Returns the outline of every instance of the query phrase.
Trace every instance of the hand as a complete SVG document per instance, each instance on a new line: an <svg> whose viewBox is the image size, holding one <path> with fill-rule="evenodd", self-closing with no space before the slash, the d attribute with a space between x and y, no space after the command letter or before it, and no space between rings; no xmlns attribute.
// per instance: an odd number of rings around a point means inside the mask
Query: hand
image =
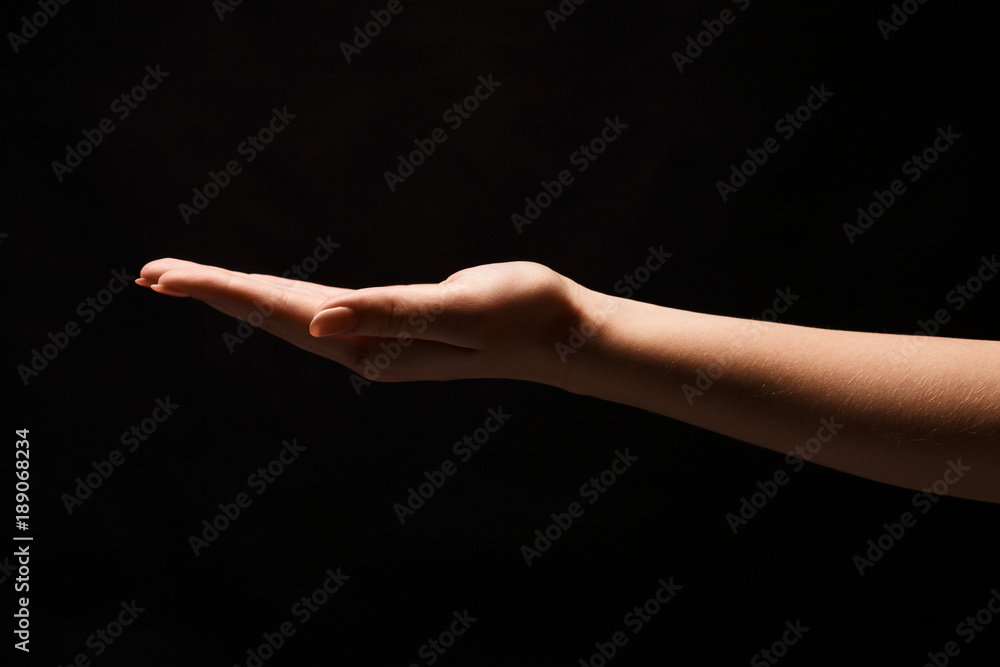
<svg viewBox="0 0 1000 667"><path fill-rule="evenodd" d="M440 283L378 287L352 290L258 274L247 274L176 259L160 259L143 266L137 283L167 295L196 298L218 310L259 327L307 351L329 358L374 381L440 380L485 377L532 380L555 385L566 369L555 353L554 344L566 338L570 326L580 321L582 309L577 306L586 289L537 262L515 262L488 264L459 271Z"/></svg>

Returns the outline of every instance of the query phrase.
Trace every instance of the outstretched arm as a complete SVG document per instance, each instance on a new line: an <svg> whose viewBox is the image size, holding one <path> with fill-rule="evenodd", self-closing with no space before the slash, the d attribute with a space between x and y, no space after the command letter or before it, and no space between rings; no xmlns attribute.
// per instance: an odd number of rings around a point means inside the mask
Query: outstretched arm
<svg viewBox="0 0 1000 667"><path fill-rule="evenodd" d="M592 334L566 364L575 367L563 385L571 391L636 406L748 442L867 478L913 489L927 489L943 478L951 495L1000 503L1000 342L869 333L822 329L694 313L592 293L587 294L581 326L589 321Z"/></svg>
<svg viewBox="0 0 1000 667"><path fill-rule="evenodd" d="M348 290L165 259L144 266L139 283L171 295L195 297L228 314L257 324L290 342L381 381L494 377L529 380L645 409L754 444L877 481L922 490L944 478L948 495L1000 503L1000 342L837 331L701 314L632 301L593 292L539 264L520 262L485 265L458 272L441 283ZM402 352L375 376L373 361L393 342Z"/></svg>

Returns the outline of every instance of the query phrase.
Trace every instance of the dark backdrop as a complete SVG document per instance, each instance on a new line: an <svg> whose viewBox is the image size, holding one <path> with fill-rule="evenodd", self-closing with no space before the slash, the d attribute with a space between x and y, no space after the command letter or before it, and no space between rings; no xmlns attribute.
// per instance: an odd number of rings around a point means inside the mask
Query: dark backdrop
<svg viewBox="0 0 1000 667"><path fill-rule="evenodd" d="M402 0L402 11L347 62L340 46L387 3L222 3L51 3L49 19L34 1L17 0L2 10L6 36L6 215L0 247L5 282L11 400L5 408L6 438L30 428L31 493L30 542L31 657L7 647L19 664L144 664L253 665L266 633L295 628L264 664L314 664L449 665L600 665L617 631L628 640L607 664L769 664L762 654L798 623L810 629L781 655L782 664L923 664L955 641L954 665L996 664L999 624L969 634L958 624L983 609L1000 579L996 564L997 507L944 497L922 515L909 492L808 465L734 534L726 518L786 464L782 456L635 409L510 380L351 386L349 371L277 340L199 304L109 282L155 258L174 256L246 271L280 274L313 254L320 238L339 245L309 278L345 287L438 281L464 267L519 258L541 262L593 289L608 292L660 245L674 256L633 297L676 308L760 318L782 288L800 297L780 320L810 326L907 333L945 308L942 336L995 338L1000 283L988 283L959 309L947 295L997 252L994 113L986 102L995 83L992 23L967 4L904 2L913 15L886 39L878 24L894 12L889 3L561 3L567 20L549 24L556 0L491 4ZM453 443L482 426L491 407L512 416L404 525L392 509L450 457ZM529 567L521 552L625 448L639 460ZM393 192L383 175L439 126L448 138ZM576 180L519 233L511 218L566 168ZM908 510L918 519L862 576L853 560ZM196 556L189 541L243 491L253 502ZM725 202L717 187L771 136L780 147ZM600 133L607 117L629 126L583 173L569 156ZM845 230L897 178L907 190L853 243ZM961 136L913 183L902 164L932 144L940 128ZM232 159L242 170L189 221L179 211ZM260 494L247 478L293 441L305 449ZM480 75L500 84L456 130L441 113L475 91ZM251 163L238 145L267 125L275 109L295 116ZM808 100L811 85L833 93L790 138L774 124ZM677 595L637 631L626 615L672 578ZM131 452L120 436L154 414L157 398L180 406ZM338 570L350 579L305 621L298 603ZM66 154L107 118L115 128L72 168ZM428 645L466 611L477 620L441 655ZM111 103L159 67L159 82L133 110ZM6 599L15 599L16 559L6 558L1 576ZM101 485L80 503L66 501L88 477ZM97 478L115 449L122 465Z"/></svg>

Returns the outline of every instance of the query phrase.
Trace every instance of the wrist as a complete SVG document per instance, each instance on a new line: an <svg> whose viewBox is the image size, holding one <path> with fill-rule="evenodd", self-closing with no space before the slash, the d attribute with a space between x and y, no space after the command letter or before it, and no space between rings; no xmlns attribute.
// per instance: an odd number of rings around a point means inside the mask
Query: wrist
<svg viewBox="0 0 1000 667"><path fill-rule="evenodd" d="M613 381L613 344L617 337L614 328L616 320L620 320L625 300L588 289L567 278L566 299L566 317L563 326L557 330L555 339L549 342L545 351L551 369L546 383L573 393L595 396L599 393L601 387Z"/></svg>

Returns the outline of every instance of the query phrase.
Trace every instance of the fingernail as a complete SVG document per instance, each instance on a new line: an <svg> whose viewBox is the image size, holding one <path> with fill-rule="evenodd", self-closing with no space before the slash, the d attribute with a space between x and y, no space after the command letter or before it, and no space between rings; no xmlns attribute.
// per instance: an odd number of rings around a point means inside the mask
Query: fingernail
<svg viewBox="0 0 1000 667"><path fill-rule="evenodd" d="M165 295L179 297L189 297L189 294L180 290L157 284L153 284L149 287L155 291Z"/></svg>
<svg viewBox="0 0 1000 667"><path fill-rule="evenodd" d="M154 284L151 280L144 278L140 277L140 278L135 279L135 283L140 286L145 287L150 287Z"/></svg>
<svg viewBox="0 0 1000 667"><path fill-rule="evenodd" d="M358 323L358 316L352 309L345 307L337 307L323 310L314 317L309 326L310 334L317 337L347 333L355 329Z"/></svg>

